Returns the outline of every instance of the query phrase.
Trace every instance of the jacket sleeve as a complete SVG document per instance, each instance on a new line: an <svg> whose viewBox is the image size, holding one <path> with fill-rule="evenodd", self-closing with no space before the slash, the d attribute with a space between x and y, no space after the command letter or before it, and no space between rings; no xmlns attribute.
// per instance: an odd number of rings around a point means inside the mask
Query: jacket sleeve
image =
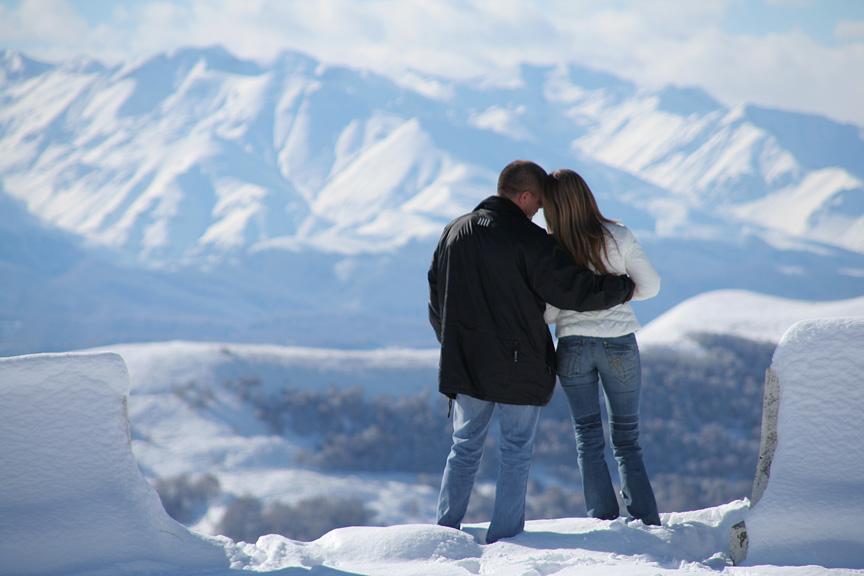
<svg viewBox="0 0 864 576"><path fill-rule="evenodd" d="M441 300L439 296L438 283L445 280L439 278L439 267L447 237L452 226L452 222L445 227L433 255L432 260L427 275L429 287L428 314L430 323L435 333L438 342L442 343L442 319Z"/></svg>
<svg viewBox="0 0 864 576"><path fill-rule="evenodd" d="M628 246L625 255L625 263L626 271L635 284L633 300L643 300L652 298L659 293L661 282L659 275L633 234L628 228Z"/></svg>
<svg viewBox="0 0 864 576"><path fill-rule="evenodd" d="M576 264L568 253L560 247L555 239L544 233L544 238L532 244L532 252L526 255L529 282L534 292L544 301L560 309L574 310L579 312L607 309L627 301L632 296L633 282L626 276L598 275Z"/></svg>
<svg viewBox="0 0 864 576"><path fill-rule="evenodd" d="M439 308L438 293L437 287L438 277L437 267L438 265L438 250L436 249L429 269L427 275L429 286L428 315L430 323L435 333L438 342L442 343L441 318L441 312Z"/></svg>

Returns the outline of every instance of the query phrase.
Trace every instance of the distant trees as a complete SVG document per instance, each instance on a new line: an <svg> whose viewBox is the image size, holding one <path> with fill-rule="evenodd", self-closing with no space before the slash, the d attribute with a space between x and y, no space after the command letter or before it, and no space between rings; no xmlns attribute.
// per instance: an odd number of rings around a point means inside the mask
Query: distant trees
<svg viewBox="0 0 864 576"><path fill-rule="evenodd" d="M661 511L686 510L711 506L749 495L758 455L764 375L775 346L727 336L695 335L706 354L696 355L670 350L643 350L643 385L641 403L641 441ZM346 472L414 472L437 481L449 450L451 429L443 396L429 393L402 397L368 397L359 389L300 390L285 388L274 393L263 390L256 378L246 378L224 383L276 434L298 434L312 438L312 446L301 454L302 463L319 469ZM542 414L535 450L534 477L529 488L527 511L528 518L572 516L584 513L570 411L563 394L559 389ZM218 530L232 538L250 541L265 533L278 533L300 540L315 539L333 527L374 523L374 513L360 501L312 499L291 504L277 503L266 505L251 497L230 500ZM178 478L157 481L157 488L170 514L182 522L194 521L219 489L214 477ZM492 504L491 494L483 487L473 498L467 521L488 519ZM480 480L494 478L498 465L495 433L489 436L479 475ZM197 406L207 406L213 398L192 386L184 387L181 397ZM607 446L610 470L617 469Z"/></svg>
<svg viewBox="0 0 864 576"><path fill-rule="evenodd" d="M159 478L154 481L154 487L159 495L166 512L177 521L186 524L196 523L206 512L210 503L216 500L221 494L221 488L217 478L209 474L195 477L185 474L167 478Z"/></svg>
<svg viewBox="0 0 864 576"><path fill-rule="evenodd" d="M247 496L233 499L228 506L217 528L217 532L238 541L255 542L260 535L269 534L279 534L291 539L305 541L312 541L332 530L341 527L371 525L375 514L360 500L353 498L329 498L317 497L301 500L293 504L276 502L265 506L259 499Z"/></svg>
<svg viewBox="0 0 864 576"><path fill-rule="evenodd" d="M327 470L388 472L432 472L442 467L450 446L450 425L446 415L446 403L436 396L433 401L429 394L413 396L368 398L357 388L341 389L333 388L325 391L308 391L284 389L276 395L250 394L248 398L259 417L267 423L275 433L291 432L302 435L317 437L319 441L314 450L307 450L302 457L303 463Z"/></svg>
<svg viewBox="0 0 864 576"><path fill-rule="evenodd" d="M252 496L229 497L227 508L217 526L217 532L238 541L255 542L259 536L266 534L280 534L291 539L309 541L313 540L338 527L370 525L374 522L374 513L358 498L332 498L314 497L300 500L292 504L277 502L266 504ZM194 524L202 518L210 505L222 499L223 495L218 481L213 475L193 476L184 474L172 477L155 479L153 483L167 513L177 521L186 524Z"/></svg>
<svg viewBox="0 0 864 576"><path fill-rule="evenodd" d="M665 349L643 351L643 385L641 401L641 440L649 471L655 479L661 510L683 510L711 506L748 494L758 455L764 373L770 362L774 345L734 337L702 334L693 336L706 352L702 356ZM336 389L316 391L284 389L276 395L264 394L245 381L245 398L276 433L290 432L316 437L316 447L305 452L303 462L322 469L344 471L397 471L439 474L450 446L450 421L444 417L444 398L427 394L408 397L366 397L360 389ZM535 450L535 467L544 469L565 486L577 493L581 492L569 405L559 389L541 418ZM498 466L494 433L490 435L479 478L493 478ZM554 483L547 481L536 496L553 489ZM611 469L616 467L606 446Z"/></svg>

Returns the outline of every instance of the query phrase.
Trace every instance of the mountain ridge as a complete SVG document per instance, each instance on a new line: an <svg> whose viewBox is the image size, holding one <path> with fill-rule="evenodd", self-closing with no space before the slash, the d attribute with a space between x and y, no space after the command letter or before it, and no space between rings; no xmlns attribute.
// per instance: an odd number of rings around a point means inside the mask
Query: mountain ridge
<svg viewBox="0 0 864 576"><path fill-rule="evenodd" d="M0 192L40 220L83 240L82 251L96 250L122 266L60 284L42 277L32 286L8 274L11 297L0 311L8 326L31 326L40 335L21 339L22 331L12 331L0 347L7 353L156 338L225 338L236 341L371 347L400 342L418 346L433 340L425 320L425 268L442 226L493 193L499 169L514 158L532 158L547 167L575 167L591 185L605 214L631 226L664 277L664 292L637 310L647 321L689 296L718 288L739 288L810 300L847 298L864 292L864 213L858 178L842 166L809 170L771 134L747 121L748 107L726 109L699 89L675 86L649 92L626 80L591 68L523 65L520 85L503 86L410 76L398 82L369 71L326 65L302 53L286 52L268 64L243 60L218 47L181 49L132 63L104 66L81 60L42 67L7 49L2 64L40 72L0 81ZM46 303L69 300L71 294L87 294L94 306L137 319L122 327L98 325L69 306L60 314L80 328L44 334ZM141 314L143 302L118 292L139 293L127 283L108 281L114 274L162 286ZM203 292L202 316L176 313ZM438 98L410 85L437 81ZM825 120L818 130L837 129L849 138L849 128ZM33 226L26 231L37 245L46 232ZM222 309L221 317L208 320L204 311Z"/></svg>
<svg viewBox="0 0 864 576"><path fill-rule="evenodd" d="M803 165L826 168L825 143L836 132L845 150L834 167L860 173L854 160L864 153L864 140L851 134L854 127L811 116L753 107L727 109L699 88L669 86L652 93L608 73L581 67L522 66L522 85L508 88L478 88L453 82L456 93L445 105L373 73L325 65L302 53L285 52L270 67L236 57L218 47L183 48L122 67L96 69L88 65L75 74L59 65L41 72L78 75L61 79L73 84L74 101L55 107L72 132L61 131L48 146L60 156L46 155L52 166L67 161L60 172L53 174L38 152L30 154L31 170L21 170L9 161L2 166L8 192L21 199L40 217L101 243L137 253L144 262L177 262L183 253L218 252L220 247L245 247L283 232L287 213L305 231L315 228L317 191L332 187L332 180L378 148L377 141L412 119L418 124L414 139L403 142L408 149L427 138L426 151L441 150L465 177L452 182L457 186L474 175L492 191L496 166L453 145L465 129L470 139L490 130L500 141L525 139L561 149L572 146L589 160L620 169L650 185L643 194L656 197L656 185L689 210L713 210L713 204L756 200L807 177ZM210 188L216 196L243 196L219 180L225 170L236 180L262 187L257 195L277 202L266 208L247 194L246 200L179 207L194 191ZM821 133L816 148L807 148L777 117L800 119L802 134ZM115 211L88 216L66 213L72 200L84 206L108 202ZM76 162L67 160L75 153L58 140L76 135L76 145L96 144ZM467 203L421 222L440 227L447 218L472 207ZM23 110L13 110L1 124L7 142ZM343 151L358 131L366 131L365 142L348 157ZM161 157L162 168L139 152L167 148L173 154ZM43 139L51 138L39 124L16 132ZM170 225L191 210L198 225ZM384 196L409 183L396 180L380 191ZM777 143L777 134L804 159L803 163ZM132 161L118 171L116 156L121 152ZM199 181L186 184L179 180L191 169ZM843 242L844 247L859 251L858 242ZM386 159L397 164L401 159L395 151ZM818 240L831 242L831 235L818 233ZM13 103L27 104L26 94ZM271 234L264 221L279 229Z"/></svg>

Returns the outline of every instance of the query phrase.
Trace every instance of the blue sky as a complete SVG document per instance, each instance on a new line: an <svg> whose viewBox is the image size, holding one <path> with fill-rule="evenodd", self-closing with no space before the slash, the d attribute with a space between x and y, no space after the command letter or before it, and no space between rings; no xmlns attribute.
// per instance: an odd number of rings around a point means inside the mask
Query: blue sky
<svg viewBox="0 0 864 576"><path fill-rule="evenodd" d="M799 30L821 43L834 45L841 41L834 35L837 24L842 21L864 21L864 2L856 0L789 1L743 0L731 2L721 25L732 34L751 34L756 35L781 34Z"/></svg>
<svg viewBox="0 0 864 576"><path fill-rule="evenodd" d="M265 60L286 49L302 50L326 62L368 68L396 77L409 69L432 75L456 78L483 76L494 82L514 82L520 61L551 64L572 62L604 69L651 88L669 84L699 86L729 105L746 102L810 112L864 125L864 0L663 0L639 1L549 0L541 3L510 0L322 0L313 2L289 0L186 0L173 2L162 0L0 0L0 46L21 50L33 56L55 60L84 54L108 61L136 59L184 45L221 44L241 56Z"/></svg>

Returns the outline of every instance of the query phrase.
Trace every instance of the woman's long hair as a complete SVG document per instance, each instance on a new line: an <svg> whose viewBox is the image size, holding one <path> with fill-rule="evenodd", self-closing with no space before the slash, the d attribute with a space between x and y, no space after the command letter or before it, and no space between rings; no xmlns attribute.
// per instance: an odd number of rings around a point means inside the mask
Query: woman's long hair
<svg viewBox="0 0 864 576"><path fill-rule="evenodd" d="M579 265L591 268L598 273L609 274L606 264L607 253L605 224L615 222L603 216L589 187L582 177L573 170L563 169L551 173L544 191L543 208L548 229L563 247L567 249Z"/></svg>

